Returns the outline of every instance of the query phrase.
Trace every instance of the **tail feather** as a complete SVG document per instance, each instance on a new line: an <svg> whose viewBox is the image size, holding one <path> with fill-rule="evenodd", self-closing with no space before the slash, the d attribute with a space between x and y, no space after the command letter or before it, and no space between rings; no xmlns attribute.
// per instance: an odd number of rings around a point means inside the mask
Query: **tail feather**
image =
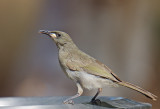
<svg viewBox="0 0 160 109"><path fill-rule="evenodd" d="M117 83L128 88L130 88L134 90L139 92L149 98L155 101L156 101L157 96L145 90L140 87L130 83L122 81L122 82Z"/></svg>

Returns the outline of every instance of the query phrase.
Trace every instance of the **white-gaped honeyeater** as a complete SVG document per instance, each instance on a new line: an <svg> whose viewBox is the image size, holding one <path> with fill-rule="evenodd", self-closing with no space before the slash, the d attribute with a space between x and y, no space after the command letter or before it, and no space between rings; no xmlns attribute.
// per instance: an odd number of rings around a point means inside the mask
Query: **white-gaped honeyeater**
<svg viewBox="0 0 160 109"><path fill-rule="evenodd" d="M105 65L94 58L85 53L78 48L72 40L70 36L66 33L61 31L56 31L40 30L39 32L47 35L51 38L53 39L57 46L59 54L59 62L61 67L67 76L76 83L78 90L77 94L69 98L64 101L65 104L69 104L69 103L73 104L73 99L82 95L83 91L83 88L90 89L98 89L97 93L96 94L92 99L91 101L95 101L95 99L102 90L102 88L107 86L114 87L124 86L128 88L132 89L139 92L147 97L153 99L151 100L156 100L157 96L145 90L140 87L135 85L128 82L123 81L115 74Z"/></svg>

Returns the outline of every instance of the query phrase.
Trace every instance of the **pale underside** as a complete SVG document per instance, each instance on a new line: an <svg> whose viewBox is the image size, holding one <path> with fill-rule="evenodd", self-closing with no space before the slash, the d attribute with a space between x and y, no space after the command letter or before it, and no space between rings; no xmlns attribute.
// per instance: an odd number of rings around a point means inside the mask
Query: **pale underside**
<svg viewBox="0 0 160 109"><path fill-rule="evenodd" d="M74 81L76 82L78 81L81 85L83 87L90 90L93 89L101 88L106 87L118 87L118 84L117 84L112 81L108 79L99 77L91 74L89 74L83 71L80 72L76 71L66 70L67 75Z"/></svg>

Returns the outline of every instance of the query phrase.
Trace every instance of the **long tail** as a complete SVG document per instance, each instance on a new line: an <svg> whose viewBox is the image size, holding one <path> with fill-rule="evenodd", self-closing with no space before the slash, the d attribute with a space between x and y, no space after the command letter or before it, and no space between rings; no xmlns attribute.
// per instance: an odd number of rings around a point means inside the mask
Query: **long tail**
<svg viewBox="0 0 160 109"><path fill-rule="evenodd" d="M128 88L130 88L134 90L139 92L149 98L155 101L156 101L157 96L145 90L140 87L130 83L122 81L122 82L117 83Z"/></svg>

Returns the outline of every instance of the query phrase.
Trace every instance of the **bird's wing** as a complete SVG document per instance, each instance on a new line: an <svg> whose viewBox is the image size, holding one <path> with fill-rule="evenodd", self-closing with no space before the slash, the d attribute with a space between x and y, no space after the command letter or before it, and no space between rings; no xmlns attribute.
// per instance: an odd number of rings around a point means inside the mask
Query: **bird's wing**
<svg viewBox="0 0 160 109"><path fill-rule="evenodd" d="M108 67L97 60L94 60L96 61L86 66L82 67L82 69L88 73L98 76L109 79L116 82L120 82L121 81L118 76L111 71Z"/></svg>
<svg viewBox="0 0 160 109"><path fill-rule="evenodd" d="M97 60L96 60L92 61L93 62L87 64L80 61L74 62L72 63L71 61L67 63L67 67L71 70L76 71L84 71L90 74L104 78L106 78L116 82L121 82L121 81L116 74L113 73L108 67Z"/></svg>

